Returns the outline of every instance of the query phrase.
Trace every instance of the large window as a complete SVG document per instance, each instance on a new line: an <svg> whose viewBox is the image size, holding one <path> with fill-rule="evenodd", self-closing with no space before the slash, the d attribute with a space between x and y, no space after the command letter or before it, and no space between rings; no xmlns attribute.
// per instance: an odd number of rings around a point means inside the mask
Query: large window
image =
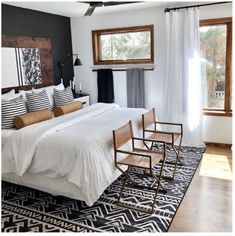
<svg viewBox="0 0 235 236"><path fill-rule="evenodd" d="M154 63L153 42L153 25L148 25L146 26L142 26L122 28L110 29L98 30L92 31L93 49L94 65L104 64L117 64L140 63Z"/></svg>
<svg viewBox="0 0 235 236"><path fill-rule="evenodd" d="M224 115L229 116L232 114L231 105L231 91L232 67L231 69L232 61L232 18L220 18L222 19L202 20L200 23L200 44L201 50L201 75L203 87L203 97L204 113L208 115Z"/></svg>

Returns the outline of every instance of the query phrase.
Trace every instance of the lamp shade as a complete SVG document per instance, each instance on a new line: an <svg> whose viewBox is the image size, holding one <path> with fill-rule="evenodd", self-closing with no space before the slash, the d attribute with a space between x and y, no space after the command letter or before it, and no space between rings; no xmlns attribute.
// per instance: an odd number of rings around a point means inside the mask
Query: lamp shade
<svg viewBox="0 0 235 236"><path fill-rule="evenodd" d="M74 63L74 66L78 66L82 65L82 63L80 59L78 58L77 57Z"/></svg>

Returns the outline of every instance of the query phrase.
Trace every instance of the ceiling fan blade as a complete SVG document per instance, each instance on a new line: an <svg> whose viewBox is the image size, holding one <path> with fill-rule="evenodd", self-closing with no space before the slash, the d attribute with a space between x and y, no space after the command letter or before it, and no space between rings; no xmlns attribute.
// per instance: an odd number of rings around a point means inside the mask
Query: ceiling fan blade
<svg viewBox="0 0 235 236"><path fill-rule="evenodd" d="M109 2L104 2L103 5L106 6L112 6L126 4L138 3L141 1L137 1L125 2L127 1L123 2L119 2L111 1Z"/></svg>
<svg viewBox="0 0 235 236"><path fill-rule="evenodd" d="M89 7L84 15L85 16L91 16L94 11L96 7L97 6L89 6Z"/></svg>
<svg viewBox="0 0 235 236"><path fill-rule="evenodd" d="M112 6L126 4L136 3L140 3L142 1L135 1L125 2L127 1L123 2L118 2L114 1L106 2L97 1L89 2L83 1L85 2L80 1L78 2L90 4L90 6L89 7L84 15L85 16L91 16L94 11L96 7L108 6Z"/></svg>

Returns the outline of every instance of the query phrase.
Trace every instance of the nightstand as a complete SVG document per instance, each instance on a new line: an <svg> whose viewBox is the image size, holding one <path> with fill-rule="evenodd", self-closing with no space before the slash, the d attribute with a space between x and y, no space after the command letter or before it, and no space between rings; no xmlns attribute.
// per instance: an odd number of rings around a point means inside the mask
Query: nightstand
<svg viewBox="0 0 235 236"><path fill-rule="evenodd" d="M89 94L82 93L80 94L74 93L74 99L75 101L79 101L83 103L83 107L88 107L90 105L89 100Z"/></svg>

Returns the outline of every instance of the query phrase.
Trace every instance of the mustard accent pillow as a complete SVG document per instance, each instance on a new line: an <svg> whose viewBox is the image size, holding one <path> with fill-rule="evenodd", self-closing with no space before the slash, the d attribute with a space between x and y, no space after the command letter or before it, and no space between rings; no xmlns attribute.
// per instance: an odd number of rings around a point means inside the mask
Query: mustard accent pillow
<svg viewBox="0 0 235 236"><path fill-rule="evenodd" d="M53 117L53 113L48 110L49 109L45 109L43 110L32 112L27 113L23 115L18 116L13 119L14 126L18 129L20 129L29 125L41 122L52 118Z"/></svg>
<svg viewBox="0 0 235 236"><path fill-rule="evenodd" d="M83 108L83 104L82 103L78 101L75 101L61 106L55 107L54 111L53 109L54 115L56 117L69 113L71 113L72 112Z"/></svg>

